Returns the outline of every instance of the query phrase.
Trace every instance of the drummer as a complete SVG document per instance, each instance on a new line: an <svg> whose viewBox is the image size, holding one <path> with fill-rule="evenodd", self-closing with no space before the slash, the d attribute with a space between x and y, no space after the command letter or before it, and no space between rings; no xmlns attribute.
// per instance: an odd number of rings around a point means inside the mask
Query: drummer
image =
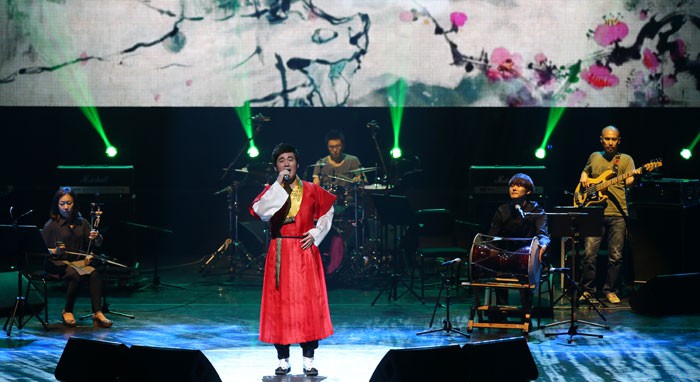
<svg viewBox="0 0 700 382"><path fill-rule="evenodd" d="M325 139L329 155L319 159L314 166L313 177L313 183L317 184L330 191L336 193L337 200L339 202L344 202L345 206L352 204L352 194L345 197L337 194L341 190L348 190L354 186L367 182L359 158L344 152L345 137L339 130L331 130L326 134Z"/></svg>
<svg viewBox="0 0 700 382"><path fill-rule="evenodd" d="M526 238L536 237L540 247L536 252L540 262L550 242L547 225L547 217L544 210L537 202L528 200L534 189L534 183L529 175L522 173L517 173L510 178L508 188L510 201L499 206L492 219L491 226L488 234L492 236ZM531 290L524 290L521 294L522 306L529 311L532 304ZM508 295L508 289L497 289L497 305L507 305ZM503 248L509 250L515 250L518 248Z"/></svg>

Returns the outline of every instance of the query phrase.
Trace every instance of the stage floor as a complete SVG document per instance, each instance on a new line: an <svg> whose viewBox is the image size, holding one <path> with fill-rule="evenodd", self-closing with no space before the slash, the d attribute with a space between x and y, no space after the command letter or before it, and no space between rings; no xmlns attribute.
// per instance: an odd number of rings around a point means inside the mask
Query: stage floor
<svg viewBox="0 0 700 382"><path fill-rule="evenodd" d="M160 285L142 289L110 288L108 300L111 310L136 315L135 320L108 313L115 325L109 329L92 328L90 319L78 323L78 328L65 328L59 322L63 301L63 290L55 287L49 290L49 330L45 331L37 319L32 318L21 331L16 328L0 342L0 381L53 381L55 368L69 338L76 337L135 345L202 350L223 381L332 381L345 382L368 381L380 361L389 350L473 343L495 339L523 336L519 330L475 329L468 338L457 333L441 331L422 335L416 334L427 329L436 305L437 289L428 290L424 304L409 292L394 301L385 291L372 306L384 282L380 279L378 284L330 288L329 295L335 334L321 342L315 356L319 377L303 378L300 347L292 346L292 374L285 377L274 377L276 354L274 346L258 341L258 321L261 278L255 275L233 275L223 272L202 276L197 265L177 267L159 272ZM575 335L570 344L568 335L546 337L545 333L568 331L569 324L543 329L534 328L526 338L539 372L538 381L687 381L700 379L700 315L655 316L639 315L630 309L627 297L621 304L601 311L605 321L589 308L578 308L578 320L611 325L609 330L581 323L579 332L601 334L602 338ZM451 324L465 332L473 300L469 289L458 290L450 305ZM543 319L543 324L569 319L570 310L563 304L554 307L554 317ZM440 304L437 308L433 329L441 329L447 312ZM88 313L87 297L81 294L75 313ZM509 368L509 354L503 354L493 365ZM152 274L143 272L140 283L153 281ZM677 291L692 300L695 291ZM397 291L401 294L406 290L400 283ZM413 367L431 367L427 364Z"/></svg>

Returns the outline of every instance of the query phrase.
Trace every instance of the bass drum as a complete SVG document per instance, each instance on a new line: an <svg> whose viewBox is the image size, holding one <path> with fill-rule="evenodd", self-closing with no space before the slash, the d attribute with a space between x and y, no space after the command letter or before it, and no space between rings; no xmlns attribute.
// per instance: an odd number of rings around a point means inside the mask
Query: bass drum
<svg viewBox="0 0 700 382"><path fill-rule="evenodd" d="M469 255L469 277L472 282L497 282L501 279L515 279L522 284L538 287L541 270L538 252L540 247L537 238L509 238L490 236L482 234L476 234Z"/></svg>
<svg viewBox="0 0 700 382"><path fill-rule="evenodd" d="M352 249L350 244L354 244L354 227L352 221L341 219L334 219L333 225L330 231L321 243L319 247L321 254L327 281L337 277L339 273L343 272L349 259L349 255Z"/></svg>

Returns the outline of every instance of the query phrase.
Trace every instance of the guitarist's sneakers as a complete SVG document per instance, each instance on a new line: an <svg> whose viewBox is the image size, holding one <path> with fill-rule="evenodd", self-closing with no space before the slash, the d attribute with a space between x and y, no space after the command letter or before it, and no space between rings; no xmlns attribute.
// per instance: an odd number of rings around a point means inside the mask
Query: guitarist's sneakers
<svg viewBox="0 0 700 382"><path fill-rule="evenodd" d="M612 304L619 304L621 301L619 297L613 292L609 292L611 293L607 293L606 296L607 300Z"/></svg>

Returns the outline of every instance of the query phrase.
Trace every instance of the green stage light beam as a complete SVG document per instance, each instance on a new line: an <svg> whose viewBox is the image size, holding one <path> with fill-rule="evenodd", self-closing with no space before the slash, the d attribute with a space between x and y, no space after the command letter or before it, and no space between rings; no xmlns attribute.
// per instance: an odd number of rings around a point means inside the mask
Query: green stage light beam
<svg viewBox="0 0 700 382"><path fill-rule="evenodd" d="M397 159L401 157L402 153L399 142L400 132L402 125L402 118L404 109L406 92L407 86L406 82L403 78L399 78L395 83L388 88L388 99L394 136L394 143L392 148L390 151L392 158Z"/></svg>
<svg viewBox="0 0 700 382"><path fill-rule="evenodd" d="M116 156L118 152L115 146L113 146L109 140L103 127L96 107L80 106L79 108L86 117L103 141L106 147L105 152L108 157L112 158Z"/></svg>
<svg viewBox="0 0 700 382"><path fill-rule="evenodd" d="M247 153L249 157L254 158L259 155L259 149L255 145L253 137L254 132L253 132L250 103L246 101L243 106L235 107L236 112L239 119L246 135L249 140L249 147Z"/></svg>
<svg viewBox="0 0 700 382"><path fill-rule="evenodd" d="M693 156L693 152L695 147L700 141L700 131L688 147L682 149L680 154L684 159L688 160Z"/></svg>
<svg viewBox="0 0 700 382"><path fill-rule="evenodd" d="M562 107L553 107L555 108L550 108L549 113L546 130L542 142L535 152L535 156L539 159L544 159L546 156L546 149L550 138L566 108Z"/></svg>
<svg viewBox="0 0 700 382"><path fill-rule="evenodd" d="M73 46L71 35L68 24L58 22L54 19L49 18L40 24L35 22L29 26L30 39L37 52L47 66L55 67L54 73L57 79L86 117L105 144L107 156L114 157L117 153L116 148L110 143L100 118L88 85L88 79L83 68L91 58L85 54L77 56L77 50Z"/></svg>

